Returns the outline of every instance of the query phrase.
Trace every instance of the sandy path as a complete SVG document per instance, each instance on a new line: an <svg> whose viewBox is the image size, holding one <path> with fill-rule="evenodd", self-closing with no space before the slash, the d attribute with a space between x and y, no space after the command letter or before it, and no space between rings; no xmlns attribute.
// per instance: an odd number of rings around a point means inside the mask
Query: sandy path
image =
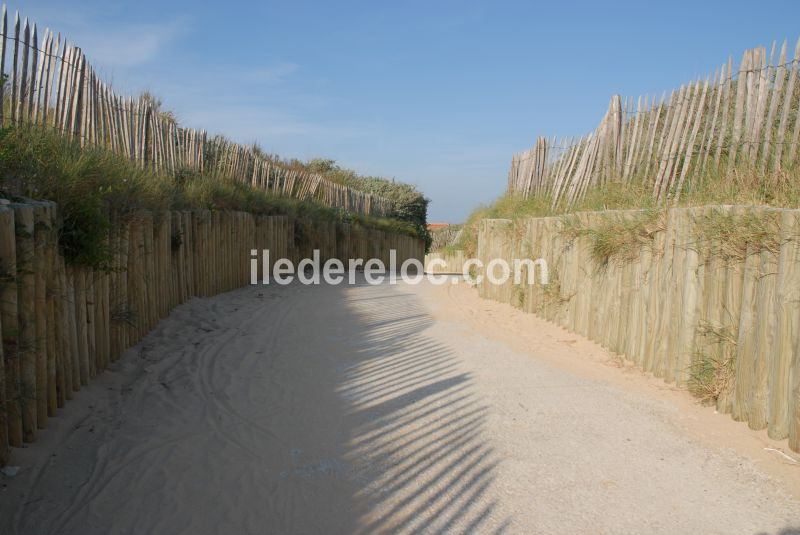
<svg viewBox="0 0 800 535"><path fill-rule="evenodd" d="M40 441L11 458L23 470L14 478L0 478L0 533L47 534L163 533L368 533L389 532L564 533L775 533L800 524L799 466L764 448L785 449L785 443L774 443L644 376L611 367L604 351L553 326L499 304L478 300L468 288L423 286L246 288L181 306L145 340L77 398ZM710 430L702 441L698 428Z"/></svg>

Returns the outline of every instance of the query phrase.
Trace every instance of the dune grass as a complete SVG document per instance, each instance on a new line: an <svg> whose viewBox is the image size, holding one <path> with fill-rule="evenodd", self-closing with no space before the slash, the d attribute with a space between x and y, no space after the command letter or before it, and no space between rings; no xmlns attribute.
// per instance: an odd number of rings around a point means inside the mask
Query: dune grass
<svg viewBox="0 0 800 535"><path fill-rule="evenodd" d="M757 254L764 250L770 251L774 255L778 254L781 244L779 218L778 213L769 213L755 214L750 212L738 213L714 209L698 218L693 228L696 242L706 244L714 244L715 254L727 261L731 260L742 261L750 254Z"/></svg>
<svg viewBox="0 0 800 535"><path fill-rule="evenodd" d="M656 233L664 229L665 225L662 212L651 208L644 210L629 217L620 218L610 217L604 217L599 225L586 230L591 242L590 252L596 264L602 268L611 263L623 265L638 258L642 248L652 244Z"/></svg>
<svg viewBox="0 0 800 535"><path fill-rule="evenodd" d="M551 198L547 195L524 198L510 194L504 194L489 205L480 206L471 213L466 222L458 248L474 254L476 249L478 222L483 219L519 219L570 214L578 212L638 209L650 214L659 211L659 206L653 197L652 185L642 182L627 183L619 182L610 182L589 189L584 198L567 210L552 207ZM797 184L798 169L791 169L775 173L765 173L755 168L738 167L727 173L709 171L691 177L685 184L678 203L671 203L670 206L737 205L800 208L800 188ZM723 221L721 216L715 221L708 221L709 232L725 233L724 229L730 227L733 221ZM758 234L762 229L757 229L758 222L745 220L744 228L732 231L738 235L749 233ZM743 235L734 241L735 236L719 236L724 239L730 238L734 243L753 240ZM635 222L627 226L627 231L635 231ZM615 229L609 227L607 235L611 240L616 239L609 233ZM626 232L627 236L631 238L631 232Z"/></svg>
<svg viewBox="0 0 800 535"><path fill-rule="evenodd" d="M59 242L62 251L69 263L95 266L102 265L109 254L102 238L116 221L123 221L141 209L156 212L173 209L237 210L264 215L287 215L303 221L337 221L354 225L417 236L419 230L410 223L396 219L357 215L311 202L276 196L229 178L211 177L187 170L179 172L174 176L143 169L123 157L105 149L94 147L83 147L55 132L36 128L10 127L0 130L0 196L11 200L44 199L57 202L62 220Z"/></svg>

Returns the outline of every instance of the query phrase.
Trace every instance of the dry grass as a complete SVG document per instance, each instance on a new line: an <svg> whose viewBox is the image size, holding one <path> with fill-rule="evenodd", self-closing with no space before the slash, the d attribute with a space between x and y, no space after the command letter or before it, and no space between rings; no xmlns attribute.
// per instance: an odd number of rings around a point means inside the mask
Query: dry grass
<svg viewBox="0 0 800 535"><path fill-rule="evenodd" d="M698 335L706 339L713 344L719 344L724 347L731 350L737 345L736 328L722 325L714 325L705 320L698 323L697 332Z"/></svg>
<svg viewBox="0 0 800 535"><path fill-rule="evenodd" d="M729 394L734 385L735 377L735 358L737 342L735 327L723 325L715 325L702 320L698 325L697 330L698 339L706 341L702 345L703 349L699 348L694 352L692 362L689 368L689 391L704 403L716 402L719 397Z"/></svg>
<svg viewBox="0 0 800 535"><path fill-rule="evenodd" d="M664 230L665 226L664 211L655 209L646 209L639 212L624 214L604 214L598 224L588 228L576 215L568 215L561 218L559 231L560 235L571 241L581 237L588 237L591 244L590 252L597 266L603 267L612 262L620 264L625 264L638 258L642 248L651 246L656 233Z"/></svg>
<svg viewBox="0 0 800 535"><path fill-rule="evenodd" d="M779 228L779 215L775 212L756 212L748 210L740 213L716 208L696 218L693 227L694 237L699 245L707 247L712 253L726 260L743 261L748 255L760 253L765 250L777 255L781 245L781 240Z"/></svg>
<svg viewBox="0 0 800 535"><path fill-rule="evenodd" d="M564 238L570 243L579 238L588 235L588 230L578 216L571 214L560 217L559 231L560 236Z"/></svg>
<svg viewBox="0 0 800 535"><path fill-rule="evenodd" d="M591 243L591 254L598 266L605 266L612 262L621 265L626 264L638 258L642 248L651 246L656 233L664 230L665 226L663 211L649 209L627 216L604 216L603 220L600 225L587 230Z"/></svg>
<svg viewBox="0 0 800 535"><path fill-rule="evenodd" d="M701 352L695 352L689 372L688 390L703 403L714 403L719 397L729 393L733 385L735 378L734 358L732 354L712 355Z"/></svg>
<svg viewBox="0 0 800 535"><path fill-rule="evenodd" d="M564 296L562 294L562 284L559 270L555 268L551 268L549 274L548 283L542 286L543 290L543 304L547 306L555 306L559 307L570 301L575 294Z"/></svg>

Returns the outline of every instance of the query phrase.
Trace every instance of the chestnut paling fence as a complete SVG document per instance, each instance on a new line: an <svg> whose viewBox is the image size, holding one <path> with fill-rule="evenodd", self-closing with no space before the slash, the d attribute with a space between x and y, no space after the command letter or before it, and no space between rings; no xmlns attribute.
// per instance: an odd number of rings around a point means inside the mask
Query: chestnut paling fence
<svg viewBox="0 0 800 535"><path fill-rule="evenodd" d="M499 286L482 281L478 288L482 297L510 303L601 344L646 371L689 390L724 413L757 429L767 429L770 437L789 440L790 449L800 452L800 210L727 206L721 207L669 208L639 226L640 211L584 212L566 216L517 220L483 220L479 229L478 256L487 266L491 259L544 258L549 266L549 283L542 286L538 270L533 285L524 276L519 285L510 280ZM616 256L604 256L600 232L626 220L638 230L630 233L633 243ZM749 228L754 231L731 230Z"/></svg>
<svg viewBox="0 0 800 535"><path fill-rule="evenodd" d="M786 173L797 168L800 123L798 119L800 39L790 60L786 42L778 49L774 42L769 52L763 47L745 51L737 68L731 59L704 80L693 81L659 98L647 96L638 98L613 96L606 113L596 130L583 137L567 139L539 137L531 149L513 156L508 177L508 192L526 197L545 196L551 198L552 208L566 210L582 199L590 189L609 182L643 184L652 190L653 197L663 204L678 200L686 185L708 174L732 177L733 170L758 175L767 189L775 178L788 179Z"/></svg>
<svg viewBox="0 0 800 535"><path fill-rule="evenodd" d="M20 19L18 12L11 21L3 4L0 20L0 125L25 124L52 128L82 143L105 147L124 155L144 168L167 173L174 173L187 169L235 179L269 191L277 195L320 202L328 206L366 215L390 215L394 208L393 201L338 184L319 175L291 169L263 155L255 148L230 142L220 137L209 137L205 131L181 127L170 113L164 113L149 96L132 97L120 95L101 80L81 49L46 28L41 34L35 23Z"/></svg>
<svg viewBox="0 0 800 535"><path fill-rule="evenodd" d="M279 258L311 258L311 251L319 248L321 259L380 258L388 265L390 249L396 250L398 265L408 258L423 259L424 243L418 238L335 222L306 224L300 240L294 226L301 223L284 216L263 216L240 212L210 211L174 211L159 213L142 213L124 222L119 222L106 238L113 254L109 265L101 269L69 266L57 248L59 209L51 202L12 203L0 201L0 396L0 466L6 463L11 449L35 440L40 430L76 392L149 332L173 308L193 296L209 296L250 283L251 249L269 249L272 264Z"/></svg>

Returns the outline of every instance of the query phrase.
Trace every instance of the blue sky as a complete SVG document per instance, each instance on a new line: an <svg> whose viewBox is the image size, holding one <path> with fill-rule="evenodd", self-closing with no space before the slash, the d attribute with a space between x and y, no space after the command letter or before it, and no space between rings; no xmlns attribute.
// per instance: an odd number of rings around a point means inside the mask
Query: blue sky
<svg viewBox="0 0 800 535"><path fill-rule="evenodd" d="M538 135L578 136L596 127L612 94L634 95L660 93L710 72L732 54L737 62L743 49L789 38L791 48L800 34L800 1L777 2L682 2L513 2L507 1L217 2L212 5L183 0L166 3L147 0L132 2L21 1L7 3L9 8L62 33L85 50L99 71L123 93L134 94L146 89L160 96L168 109L174 110L182 123L248 143L256 141L267 150L291 158L330 157L363 173L377 174L416 184L432 199L429 220L460 221L475 207L502 194L511 154L529 147Z"/></svg>

